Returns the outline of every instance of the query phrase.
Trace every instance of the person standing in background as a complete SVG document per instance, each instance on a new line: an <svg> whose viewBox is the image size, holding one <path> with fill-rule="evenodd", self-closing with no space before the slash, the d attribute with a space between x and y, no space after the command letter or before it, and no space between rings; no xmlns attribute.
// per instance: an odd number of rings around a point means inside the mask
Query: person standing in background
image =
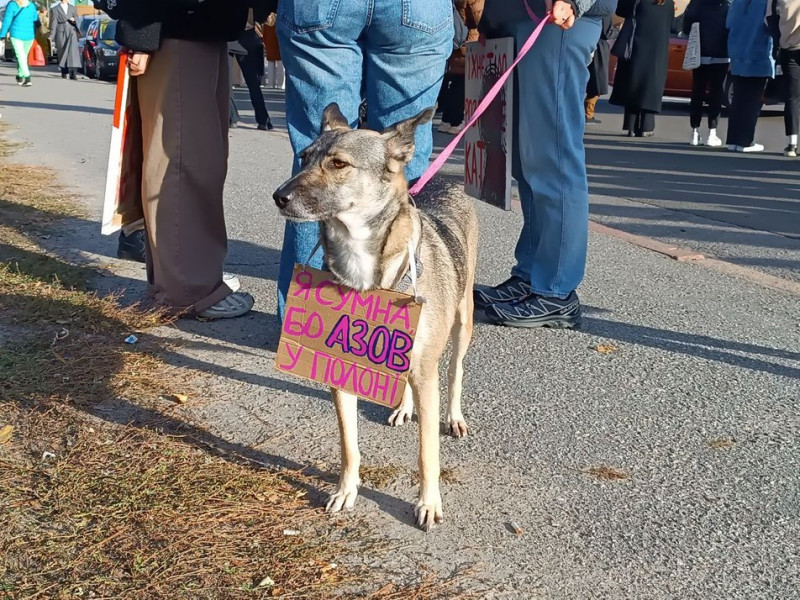
<svg viewBox="0 0 800 600"><path fill-rule="evenodd" d="M728 32L726 23L730 0L691 0L684 14L682 32L688 36L694 23L699 23L701 49L701 65L692 72L693 81L690 104L690 125L692 129L690 146L699 146L702 142L699 129L702 121L704 100L708 90L708 120L709 134L705 144L710 147L718 147L722 145L722 141L716 133L725 93L724 86L730 63L728 55Z"/></svg>
<svg viewBox="0 0 800 600"><path fill-rule="evenodd" d="M264 51L262 22L266 20L267 14L260 9L257 13L251 8L248 12L246 28L238 40L240 45L246 50L246 54L234 54L241 70L249 92L251 103L254 109L258 129L264 131L273 129L273 128L261 89L261 83L264 73Z"/></svg>
<svg viewBox="0 0 800 600"><path fill-rule="evenodd" d="M775 31L779 46L779 59L784 79L785 106L784 113L785 131L788 143L784 151L784 155L790 157L798 157L798 135L800 131L800 0L770 0L767 9L767 23L770 27L774 23L778 27L772 27Z"/></svg>
<svg viewBox="0 0 800 600"><path fill-rule="evenodd" d="M452 134L458 134L463 127L465 95L466 59L466 46L463 45L453 51L448 64L448 69L443 79L440 107L442 111L442 122L438 132ZM455 6L468 31L466 43L475 41L479 39L478 26L483 10L484 0L456 0Z"/></svg>
<svg viewBox="0 0 800 600"><path fill-rule="evenodd" d="M772 40L764 24L764 18L769 0L733 0L728 12L727 25L729 31L728 50L731 61L730 70L733 81L733 97L729 112L727 139L727 150L747 153L764 151L764 146L755 142L755 135L757 122L763 103L763 97L768 79L775 77L775 65Z"/></svg>
<svg viewBox="0 0 800 600"><path fill-rule="evenodd" d="M76 71L81 65L80 55L78 47L77 11L75 7L66 0L62 0L50 9L51 42L55 43L59 62L58 63L61 70L62 78L69 77L72 81L77 79Z"/></svg>
<svg viewBox="0 0 800 600"><path fill-rule="evenodd" d="M31 86L31 75L28 64L28 54L34 41L36 28L40 25L36 6L29 0L13 0L7 5L0 31L0 40L10 34L10 39L17 61L17 71L16 80L18 85L27 87Z"/></svg>
<svg viewBox="0 0 800 600"><path fill-rule="evenodd" d="M357 126L361 101L366 100L366 120L368 127L381 131L434 105L439 92L447 60L453 49L453 7L450 0L373 0L368 11L363 0L280 0L277 12L278 32L281 54L286 70L286 112L289 135L295 156L293 174L300 170L300 154L320 133L323 111L331 103L337 103L352 127ZM278 314L283 317L285 301L295 263L308 260L310 266L320 268L323 262L321 252L308 259L319 240L319 224L286 221L278 280ZM432 127L429 123L416 128L414 156L405 169L406 178L412 182L420 177L428 165L433 146Z"/></svg>
<svg viewBox="0 0 800 600"><path fill-rule="evenodd" d="M589 66L589 79L586 90L586 98L584 102L586 124L598 124L602 122L595 117L595 109L599 98L609 92L609 80L608 76L610 56L610 50L609 41L615 38L618 29L613 25L613 15L605 15L603 19L600 39L593 54L592 61Z"/></svg>
<svg viewBox="0 0 800 600"><path fill-rule="evenodd" d="M655 115L661 111L669 60L669 41L675 10L673 0L619 0L617 15L624 19L636 19L636 27L633 40L633 50L629 60L618 61L610 103L625 108L623 129L629 137L649 137L655 134Z"/></svg>
<svg viewBox="0 0 800 600"><path fill-rule="evenodd" d="M264 25L264 42L265 56L267 63L267 87L275 89L282 89L285 87L284 82L284 70L280 52L279 43L277 35L277 14L271 11Z"/></svg>

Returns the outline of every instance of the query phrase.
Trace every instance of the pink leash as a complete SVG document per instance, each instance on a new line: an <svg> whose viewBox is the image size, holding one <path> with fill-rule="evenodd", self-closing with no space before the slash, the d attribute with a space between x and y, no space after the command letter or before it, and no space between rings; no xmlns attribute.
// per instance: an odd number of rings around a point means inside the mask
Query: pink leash
<svg viewBox="0 0 800 600"><path fill-rule="evenodd" d="M478 105L474 113L464 127L429 166L419 179L409 191L412 196L418 194L447 161L457 147L469 128L473 126L487 109L496 97L507 80L512 74L515 68L528 52L536 41L544 28L550 20L551 13L547 13L520 49L515 60L511 65L501 76ZM526 9L534 22L539 21L526 2Z"/></svg>

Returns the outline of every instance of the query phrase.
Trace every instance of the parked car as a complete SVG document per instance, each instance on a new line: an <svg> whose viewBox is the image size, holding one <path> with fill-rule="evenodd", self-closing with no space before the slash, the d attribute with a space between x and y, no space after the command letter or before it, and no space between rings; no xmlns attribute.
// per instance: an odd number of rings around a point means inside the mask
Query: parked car
<svg viewBox="0 0 800 600"><path fill-rule="evenodd" d="M79 53L82 55L85 43L88 30L92 23L96 22L99 17L91 16L78 17L77 25L79 32L79 39L78 43Z"/></svg>
<svg viewBox="0 0 800 600"><path fill-rule="evenodd" d="M82 68L87 77L105 80L115 79L117 75L120 45L115 41L116 20L104 19L96 21L89 26L81 54Z"/></svg>

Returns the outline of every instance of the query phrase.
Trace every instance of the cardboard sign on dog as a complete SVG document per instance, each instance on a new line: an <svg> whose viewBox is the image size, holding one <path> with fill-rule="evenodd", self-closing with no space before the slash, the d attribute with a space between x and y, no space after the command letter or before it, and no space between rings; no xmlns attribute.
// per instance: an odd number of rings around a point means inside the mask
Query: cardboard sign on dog
<svg viewBox="0 0 800 600"><path fill-rule="evenodd" d="M360 292L334 282L331 273L296 264L287 298L281 336L276 357L277 369L348 392L367 400L393 408L400 404L408 378L411 355L422 306L410 295L400 292L380 289Z"/></svg>

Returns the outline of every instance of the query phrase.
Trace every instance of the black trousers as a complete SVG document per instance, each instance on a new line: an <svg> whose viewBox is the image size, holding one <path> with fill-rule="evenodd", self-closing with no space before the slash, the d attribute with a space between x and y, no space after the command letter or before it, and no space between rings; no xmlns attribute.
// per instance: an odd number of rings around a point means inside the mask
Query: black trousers
<svg viewBox="0 0 800 600"><path fill-rule="evenodd" d="M786 101L784 114L785 128L785 132L787 136L800 134L800 50L786 51L788 50L780 50L780 61L784 76L785 94Z"/></svg>
<svg viewBox="0 0 800 600"><path fill-rule="evenodd" d="M655 131L655 112L636 109L625 108L623 130L632 131L638 135Z"/></svg>
<svg viewBox="0 0 800 600"><path fill-rule="evenodd" d="M245 32L239 42L249 51L247 55L236 54L236 58L248 88L250 98L255 114L256 120L259 125L265 126L269 120L269 116L260 85L264 70L264 51L263 44L254 31Z"/></svg>
<svg viewBox="0 0 800 600"><path fill-rule="evenodd" d="M700 128L703 114L703 105L708 89L708 123L709 129L716 129L721 112L724 95L724 83L728 70L728 63L723 64L710 64L702 65L693 71L693 81L690 104L690 124L693 129Z"/></svg>
<svg viewBox="0 0 800 600"><path fill-rule="evenodd" d="M754 144L756 125L763 103L763 97L767 81L767 77L746 77L733 75L733 94L732 105L729 109L729 120L727 138L727 145L747 147Z"/></svg>
<svg viewBox="0 0 800 600"><path fill-rule="evenodd" d="M464 114L465 92L465 75L459 74L448 73L444 76L440 98L440 106L442 110L442 122L454 126L458 126L463 122Z"/></svg>

